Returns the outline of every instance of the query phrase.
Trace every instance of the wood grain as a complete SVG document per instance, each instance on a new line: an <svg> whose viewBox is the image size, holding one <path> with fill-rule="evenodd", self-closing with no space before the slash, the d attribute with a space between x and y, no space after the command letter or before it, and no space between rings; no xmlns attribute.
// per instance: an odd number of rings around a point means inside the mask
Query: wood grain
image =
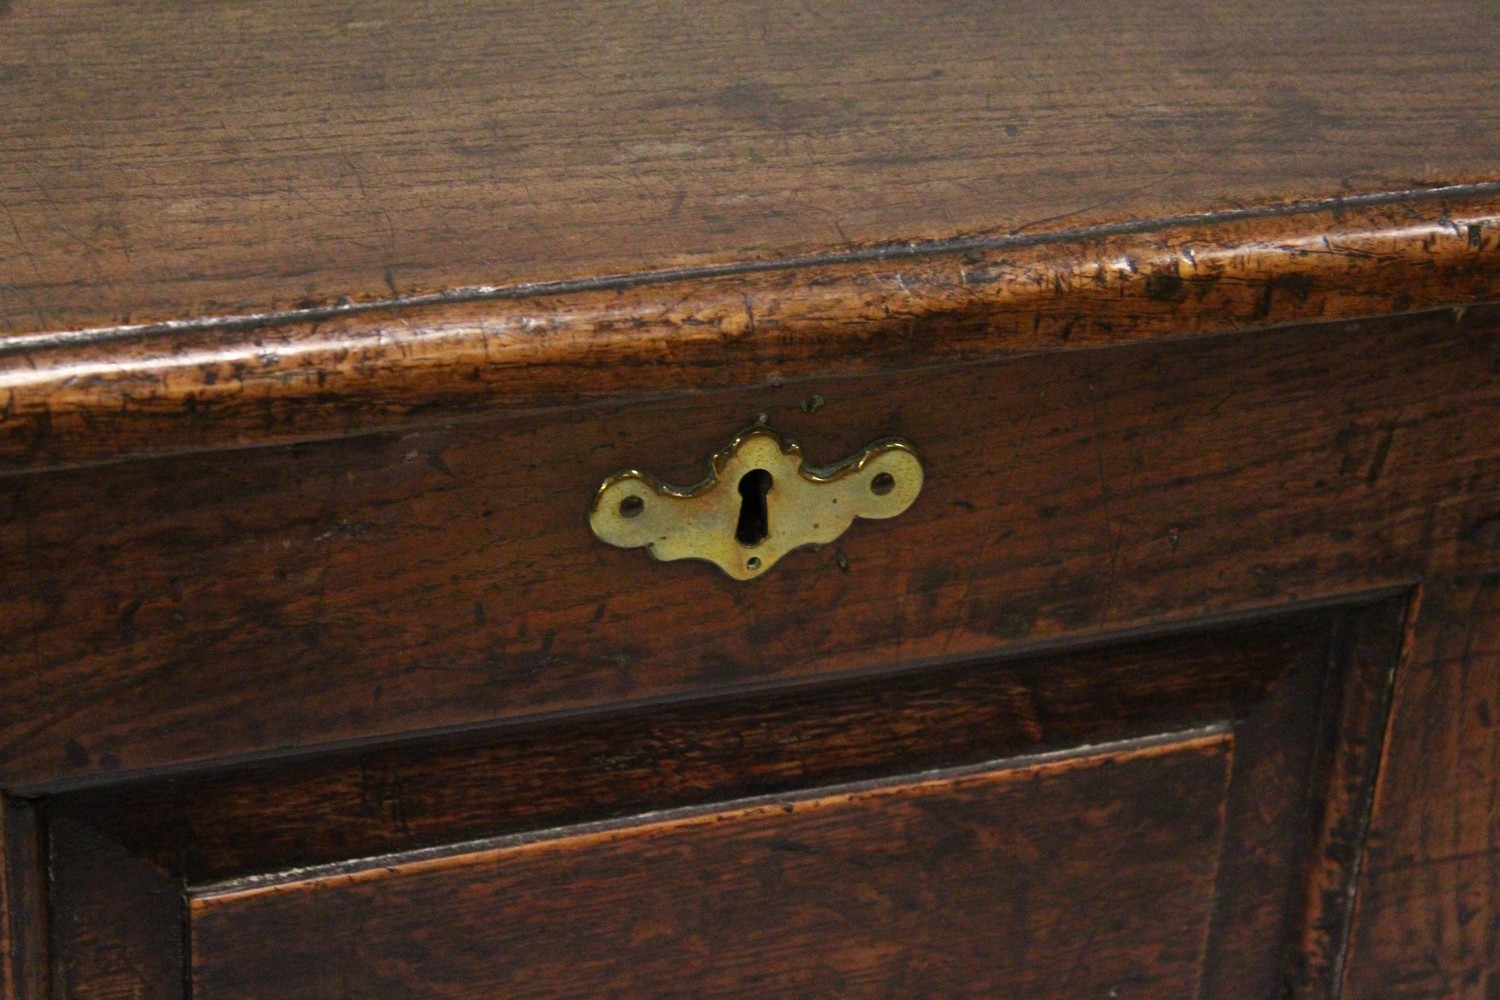
<svg viewBox="0 0 1500 1000"><path fill-rule="evenodd" d="M1500 702L1500 577L1434 581L1425 587L1418 616L1414 620L1406 661L1398 672L1387 745L1365 859L1344 994L1351 999L1412 1000L1439 996L1456 1000L1487 1000L1500 990L1500 805L1495 795L1500 753L1494 714Z"/></svg>
<svg viewBox="0 0 1500 1000"><path fill-rule="evenodd" d="M1323 734L1317 742L1318 756L1314 767L1311 848L1302 873L1301 896L1293 925L1301 930L1289 949L1291 955L1279 986L1284 996L1298 1000L1340 996L1362 858L1371 818L1378 771L1387 737L1395 677L1408 636L1415 593L1398 596L1341 620L1336 642L1345 661L1342 672L1325 674ZM1261 995L1271 995L1271 982Z"/></svg>
<svg viewBox="0 0 1500 1000"><path fill-rule="evenodd" d="M1500 454L1484 414L1500 406L1500 312L1477 309L1214 339L1040 356L1003 364L827 382L467 425L425 434L380 436L10 478L0 491L0 577L20 583L0 594L0 772L13 788L241 754L268 752L929 662L1411 583L1429 574L1496 565ZM664 564L595 542L584 523L587 500L605 474L634 465L671 481L694 482L706 457L761 412L818 458L851 453L880 436L905 435L922 449L930 475L918 504L893 522L857 524L837 546L791 556L757 584L745 588L691 563Z"/></svg>
<svg viewBox="0 0 1500 1000"><path fill-rule="evenodd" d="M1494 193L1346 204L1284 215L1161 224L1069 238L946 243L917 253L669 281L635 278L612 286L409 308L346 310L283 321L0 340L0 475L30 467L105 460L132 455L310 439L376 428L413 428L494 414L786 384L816 376L862 374L1124 343L1224 333L1297 321L1360 317L1500 299L1500 198Z"/></svg>
<svg viewBox="0 0 1500 1000"><path fill-rule="evenodd" d="M1187 1000L1195 997L1218 850L1232 740L1222 734L1176 744L976 774L943 775L675 819L478 850L447 857L199 895L192 900L194 996L207 1000L274 995L292 1000L325 996L332 985L359 996L512 997L1022 996L1043 998L1120 993Z"/></svg>
<svg viewBox="0 0 1500 1000"><path fill-rule="evenodd" d="M1487 1000L1500 996L1495 725L1500 692L1500 74L1493 10L1470 1L979 4L880 0L864 5L479 2L253 5L0 0L0 971L6 996L104 998L363 995L1258 996ZM891 434L917 441L929 486L909 514L788 560L753 588L593 542L582 509L600 478L627 465L691 483L710 452L762 415L825 460ZM998 758L1206 723L1215 736L1017 765ZM1422 599L1405 635L1395 628L1410 586ZM1160 636L1223 615L1230 631Z"/></svg>
<svg viewBox="0 0 1500 1000"><path fill-rule="evenodd" d="M830 685L562 721L264 764L117 784L48 799L51 813L91 825L190 885L264 872L629 815L946 767L1264 717L1272 719L1273 737L1252 736L1277 785L1255 784L1245 793L1259 808L1303 794L1315 745L1335 628L1351 612L1324 610L1220 629L997 662L979 662Z"/></svg>
<svg viewBox="0 0 1500 1000"><path fill-rule="evenodd" d="M1054 761L1100 756L1103 742L1173 754L1208 728L1234 734L1227 799L1213 810L1221 823L1208 933L1195 937L1200 997L1273 995L1286 983L1304 987L1296 996L1317 996L1322 956L1342 946L1344 926L1338 901L1310 907L1303 900L1346 895L1368 795L1370 720L1380 721L1405 601L1398 597L1151 639L995 663L975 663L769 693L556 721L132 782L48 797L56 952L69 958L70 996L170 995L188 972L171 966L181 952L158 939L193 898L289 892L341 912L340 885L393 873L374 894L395 910L432 905L406 892L406 874L490 849L537 844L661 824L664 809L683 819L739 814L748 798L779 807L844 794L829 784L853 780L869 790L930 783L933 767L992 773L996 766L1029 772L1040 812L1057 808L1035 771L1038 749ZM425 937L394 933L340 958L341 944L321 939L293 945L321 949L320 970L351 961L393 966L370 948L426 955ZM941 910L930 922L969 925L964 895L931 894L931 871L910 874L911 893ZM451 989L452 969L423 960L403 966L406 996ZM1036 933L1026 898L983 925L988 940L1012 940ZM801 951L798 920L764 927L769 956ZM269 982L280 974L260 953L242 953L228 977ZM503 917L503 907L454 919L481 935ZM1141 952L1137 977L1152 978L1177 959ZM693 836L712 841L736 826L733 820L710 823ZM1165 777L1151 794L1178 809L1177 788ZM1063 845L1015 868L1051 868ZM1119 788L1110 782L1092 807L1109 813ZM552 894L587 893L587 880L569 879ZM952 836L955 823L946 805L930 817ZM1075 915L1075 937L1091 934L1088 915Z"/></svg>
<svg viewBox="0 0 1500 1000"><path fill-rule="evenodd" d="M1213 916L1200 998L1277 997L1300 1000L1333 997L1338 964L1347 936L1349 905L1386 717L1391 673L1396 665L1407 598L1401 595L1342 612L1333 618L1329 645L1320 656L1304 656L1282 676L1259 705L1235 721L1235 765L1226 810L1225 838L1213 902Z"/></svg>
<svg viewBox="0 0 1500 1000"><path fill-rule="evenodd" d="M73 1000L186 1000L186 979L184 975L186 908L180 884L144 859L134 855L89 826L66 817L49 817L48 892L53 919L50 924L55 995Z"/></svg>
<svg viewBox="0 0 1500 1000"><path fill-rule="evenodd" d="M349 6L327 0L261 7L152 4L124 11L108 0L10 0L0 14L0 75L7 101L0 127L0 332L17 333L265 310L430 291L745 260L966 233L1025 231L1280 200L1493 177L1500 158L1500 46L1486 5L1458 0L1330 5L1316 1L1025 5L890 0L840 9L795 2L683 5L599 0L558 7L470 0L420 9L391 0Z"/></svg>
<svg viewBox="0 0 1500 1000"><path fill-rule="evenodd" d="M11 1000L43 1000L50 995L48 950L46 934L50 911L45 886L47 869L45 835L39 803L16 800L7 796L0 800L0 950L0 994Z"/></svg>

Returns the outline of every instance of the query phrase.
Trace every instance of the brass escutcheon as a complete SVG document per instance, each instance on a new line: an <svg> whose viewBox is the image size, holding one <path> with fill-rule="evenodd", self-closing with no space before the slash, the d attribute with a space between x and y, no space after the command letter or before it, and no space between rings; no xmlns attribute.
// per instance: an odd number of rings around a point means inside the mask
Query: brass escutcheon
<svg viewBox="0 0 1500 1000"><path fill-rule="evenodd" d="M646 547L656 560L700 559L710 561L739 581L760 576L791 550L830 543L847 531L855 518L882 519L902 514L914 501L923 486L923 466L913 446L900 438L876 441L844 461L825 467L808 467L800 447L767 426L756 426L740 434L725 448L712 456L709 478L688 489L674 488L637 469L620 472L605 479L593 498L589 518L591 530L600 540L622 548Z"/></svg>

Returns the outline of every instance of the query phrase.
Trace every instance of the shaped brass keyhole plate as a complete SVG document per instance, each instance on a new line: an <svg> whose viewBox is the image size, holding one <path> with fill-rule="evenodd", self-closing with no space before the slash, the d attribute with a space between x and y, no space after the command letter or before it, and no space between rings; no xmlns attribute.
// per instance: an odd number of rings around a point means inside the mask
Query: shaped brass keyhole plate
<svg viewBox="0 0 1500 1000"><path fill-rule="evenodd" d="M876 441L844 461L828 467L808 467L800 447L767 426L757 426L739 435L729 446L712 456L710 474L701 484L684 489L668 486L642 471L630 470L612 475L601 484L593 499L589 519L592 532L606 543L625 548L645 547L657 560L700 559L712 562L734 579L749 580L764 573L791 550L833 542L849 528L855 518L884 519L903 513L914 501L923 486L923 468L914 447L900 439Z"/></svg>

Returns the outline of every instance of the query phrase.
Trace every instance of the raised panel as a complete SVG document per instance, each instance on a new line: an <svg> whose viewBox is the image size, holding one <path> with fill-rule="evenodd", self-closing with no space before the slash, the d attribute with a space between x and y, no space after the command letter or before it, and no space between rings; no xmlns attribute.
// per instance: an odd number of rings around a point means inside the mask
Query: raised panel
<svg viewBox="0 0 1500 1000"><path fill-rule="evenodd" d="M691 996L691 984L732 996L964 996L1013 988L1028 996L1067 995L1081 983L1143 996L1327 996L1343 946L1354 847L1366 811L1405 601L1394 597L1175 634L1113 639L1074 650L898 669L839 682L665 704L159 776L46 797L51 948L57 977L73 1000L177 1000L182 996L312 996L338 988L359 996Z"/></svg>
<svg viewBox="0 0 1500 1000"><path fill-rule="evenodd" d="M1223 732L1165 745L1093 754L1063 761L922 778L673 819L483 848L438 859L365 865L316 877L197 895L192 901L193 995L201 1000L317 1000L330 994L373 998L641 998L1127 996L1189 1000L1197 993L1230 771L1232 736Z"/></svg>

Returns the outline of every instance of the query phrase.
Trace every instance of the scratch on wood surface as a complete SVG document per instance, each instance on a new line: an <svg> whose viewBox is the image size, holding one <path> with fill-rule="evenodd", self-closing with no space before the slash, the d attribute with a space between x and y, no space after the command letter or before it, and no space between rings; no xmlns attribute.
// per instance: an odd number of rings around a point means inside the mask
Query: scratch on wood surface
<svg viewBox="0 0 1500 1000"><path fill-rule="evenodd" d="M1384 469L1401 416L1400 410L1381 426L1366 477L1366 485L1373 486L1377 483Z"/></svg>

